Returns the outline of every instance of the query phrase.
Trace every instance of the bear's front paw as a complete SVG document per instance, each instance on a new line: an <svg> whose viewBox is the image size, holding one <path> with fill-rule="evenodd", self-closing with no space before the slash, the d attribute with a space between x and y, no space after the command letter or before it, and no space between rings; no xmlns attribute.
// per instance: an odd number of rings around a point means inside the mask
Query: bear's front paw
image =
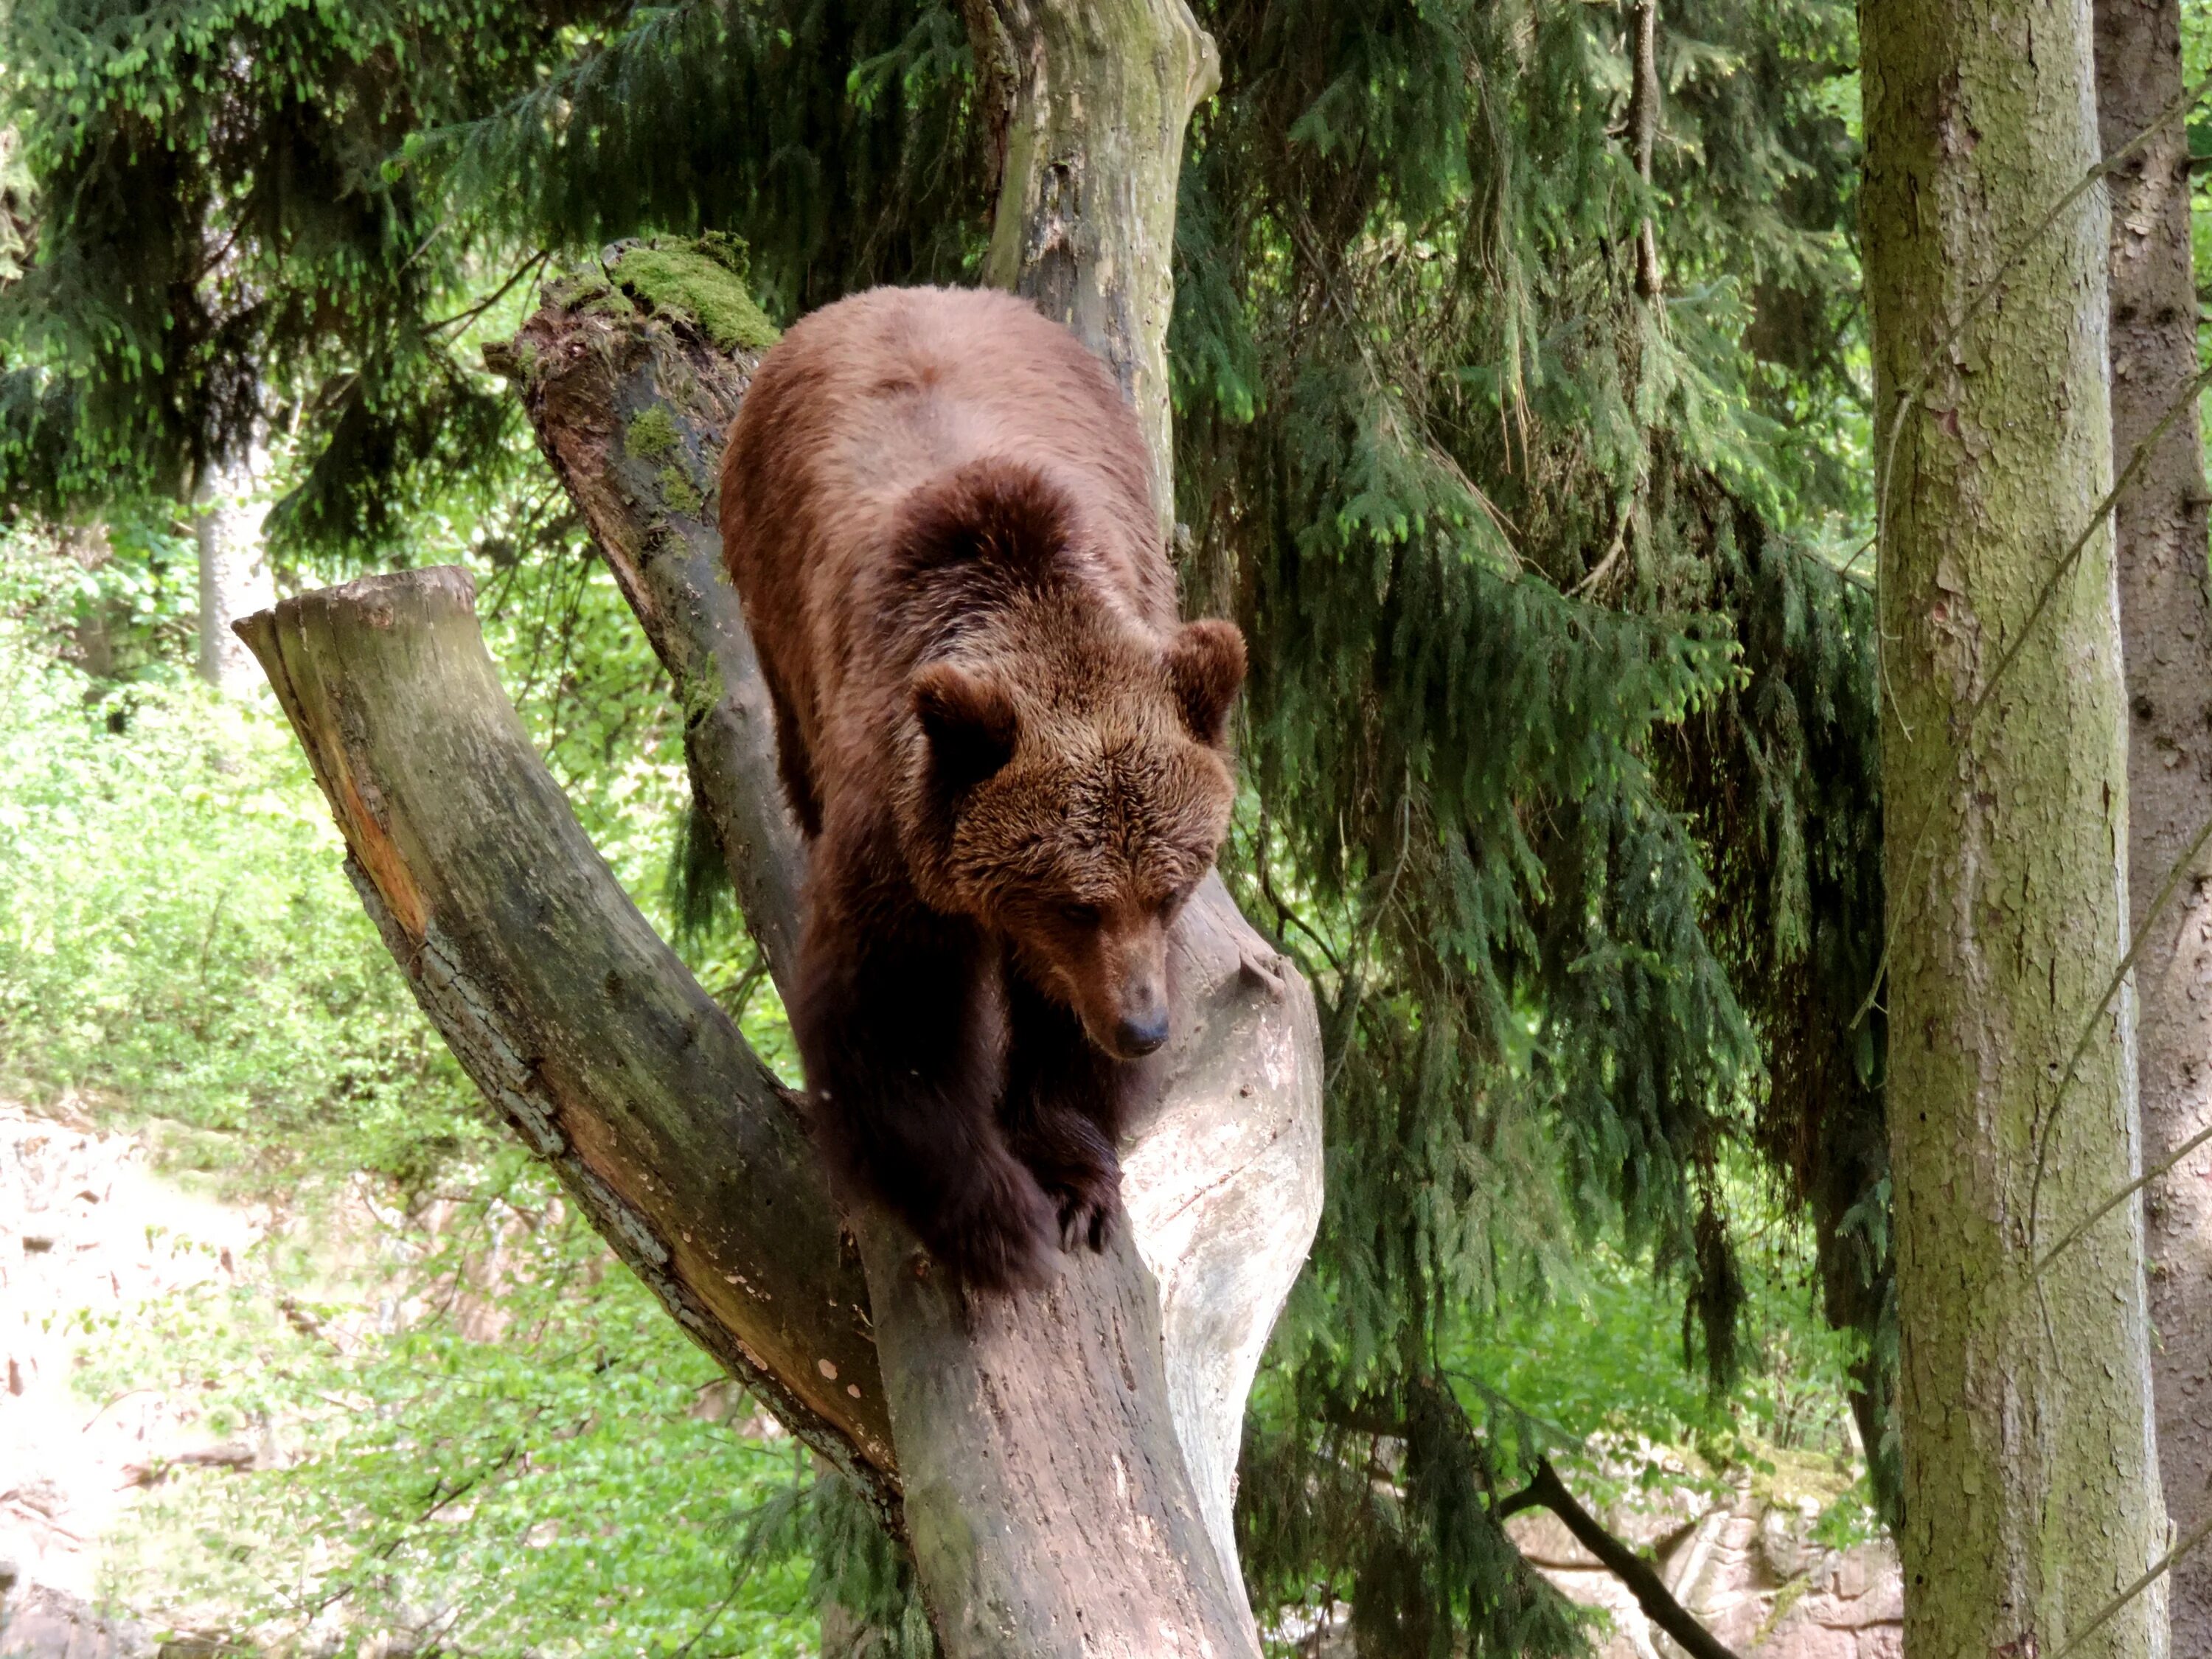
<svg viewBox="0 0 2212 1659"><path fill-rule="evenodd" d="M1027 1169L1010 1158L979 1170L974 1182L942 1211L925 1240L933 1253L965 1282L978 1290L1000 1292L1038 1288L1052 1278L1050 1258L1055 1218L1054 1206Z"/></svg>
<svg viewBox="0 0 2212 1659"><path fill-rule="evenodd" d="M1113 1233L1120 1206L1120 1181L1118 1170L1097 1169L1061 1176L1054 1183L1051 1195L1057 1200L1061 1249L1071 1253L1087 1243L1091 1251L1102 1253Z"/></svg>

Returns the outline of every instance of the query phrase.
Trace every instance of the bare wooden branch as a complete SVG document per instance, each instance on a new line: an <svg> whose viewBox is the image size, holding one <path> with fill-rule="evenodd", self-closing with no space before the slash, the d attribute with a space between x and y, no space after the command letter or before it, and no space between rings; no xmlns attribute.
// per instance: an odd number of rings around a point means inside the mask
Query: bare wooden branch
<svg viewBox="0 0 2212 1659"><path fill-rule="evenodd" d="M592 1223L696 1340L859 1486L890 1524L899 1523L890 1419L869 1330L863 1274L840 1237L827 1189L791 1104L723 1014L639 915L589 842L532 749L482 645L466 573L441 568L368 579L287 600L238 624L274 685L346 839L356 885L416 996L471 1078L556 1172Z"/></svg>
<svg viewBox="0 0 2212 1659"><path fill-rule="evenodd" d="M1498 1504L1498 1518L1538 1505L1549 1509L1566 1527L1571 1534L1634 1595L1641 1610L1692 1659L1738 1659L1733 1650L1711 1634L1672 1594L1650 1559L1613 1534L1575 1498L1547 1458L1540 1460L1529 1486Z"/></svg>

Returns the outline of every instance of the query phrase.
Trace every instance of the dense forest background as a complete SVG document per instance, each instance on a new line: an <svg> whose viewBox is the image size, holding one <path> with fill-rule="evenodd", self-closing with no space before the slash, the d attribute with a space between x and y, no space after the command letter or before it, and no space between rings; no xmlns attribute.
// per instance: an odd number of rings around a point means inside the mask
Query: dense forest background
<svg viewBox="0 0 2212 1659"><path fill-rule="evenodd" d="M1548 1455L1589 1504L1788 1479L1823 1492L1815 1537L1871 1538L1897 1501L1886 1138L1866 335L1856 240L1859 97L1853 9L1838 0L1683 0L1660 18L1656 143L1641 161L1627 14L1544 0L1467 5L1256 3L1197 8L1221 50L1224 86L1195 121L1179 203L1172 331L1179 549L1188 607L1235 616L1254 647L1231 888L1321 991L1327 1048L1328 1194L1321 1238L1272 1346L1249 1417L1238 1519L1255 1605L1285 1641L1344 1601L1373 1652L1573 1653L1586 1637L1483 1509ZM109 1589L118 1607L184 1625L220 1610L254 1642L424 1626L452 1651L810 1652L825 1594L926 1644L902 1575L848 1502L682 1337L496 1124L416 1012L345 882L327 812L274 706L195 678L206 480L247 477L281 592L376 568L465 565L506 684L593 842L758 1050L796 1079L775 991L691 827L679 707L483 349L617 237L700 235L779 324L866 283L974 280L987 228L989 137L961 17L929 0L677 4L13 0L0 20L0 1090L155 1136L168 1158L287 1217L249 1271L86 1333L88 1395L204 1377L210 1421L285 1425L279 1468L181 1473L140 1509ZM356 1233L363 1193L380 1231L336 1269L302 1241ZM2191 79L2212 63L2212 11L2184 10Z"/></svg>

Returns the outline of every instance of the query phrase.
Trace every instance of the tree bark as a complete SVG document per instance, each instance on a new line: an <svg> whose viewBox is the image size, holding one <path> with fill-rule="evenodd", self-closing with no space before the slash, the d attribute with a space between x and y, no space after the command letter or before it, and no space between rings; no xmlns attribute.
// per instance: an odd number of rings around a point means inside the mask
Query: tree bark
<svg viewBox="0 0 2212 1659"><path fill-rule="evenodd" d="M2168 120L2110 176L2110 368L2115 455L2123 465L2141 445L2150 448L2114 507L2119 603L2129 707L2129 849L2138 1018L2138 1070L2146 1157L2157 1164L2212 1125L2212 854L2198 849L2162 912L2151 913L2166 878L2212 819L2212 598L2208 598L2206 485L2194 385L2199 372L2186 124ZM2156 1427L2162 1485L2175 1526L2185 1534L2212 1514L2212 1148L2201 1149L2148 1190L2146 1206ZM2179 0L2095 0L2098 111L2105 153L2117 154L2153 125L2185 91ZM2176 1566L2170 1595L2174 1650L2212 1655L2212 1558L2199 1551Z"/></svg>
<svg viewBox="0 0 2212 1659"><path fill-rule="evenodd" d="M2092 190L2033 234L2096 163L2087 0L1865 0L1861 17L1868 152L1864 229L1875 365L1884 663L1885 842L1889 851L1889 1077L1902 1358L1905 1648L1918 1659L2053 1655L2160 1554L2166 1526L2152 1443L2140 1208L2127 1204L2038 1278L2036 1247L2129 1182L2139 1164L2129 994L2105 999L2126 945L2126 765L2114 571L2099 507L2113 477L2105 371L2106 216ZM2162 1588L2154 1588L2084 1642L2082 1655L2161 1656L2166 1650Z"/></svg>
<svg viewBox="0 0 2212 1659"><path fill-rule="evenodd" d="M1172 425L1168 394L1166 333L1173 303L1173 223L1185 131L1192 111L1219 85L1216 46L1182 0L963 0L1001 162L1000 194L984 275L988 283L1021 293L1069 326L1109 362L1137 410L1154 464L1155 500L1165 536L1173 527Z"/></svg>
<svg viewBox="0 0 2212 1659"><path fill-rule="evenodd" d="M270 506L265 495L268 457L264 447L256 441L241 453L218 456L204 464L195 482L192 502L198 562L198 668L200 677L227 696L243 695L257 683L258 673L252 657L234 630L238 621L275 603L274 580L267 562L264 528Z"/></svg>

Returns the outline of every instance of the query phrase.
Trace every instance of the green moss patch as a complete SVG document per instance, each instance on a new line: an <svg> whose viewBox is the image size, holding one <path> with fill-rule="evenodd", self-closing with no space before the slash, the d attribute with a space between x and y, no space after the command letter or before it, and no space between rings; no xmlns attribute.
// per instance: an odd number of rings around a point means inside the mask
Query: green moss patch
<svg viewBox="0 0 2212 1659"><path fill-rule="evenodd" d="M625 247L609 271L625 290L658 313L681 317L698 327L720 350L763 349L774 343L780 334L753 300L732 264L737 262L728 239L721 239L709 253L695 243L665 240Z"/></svg>
<svg viewBox="0 0 2212 1659"><path fill-rule="evenodd" d="M661 459L674 453L678 442L678 433L666 408L656 404L642 411L629 423L625 434L625 447L631 456L648 461Z"/></svg>
<svg viewBox="0 0 2212 1659"><path fill-rule="evenodd" d="M677 465L671 465L663 468L659 475L663 502L670 511L686 516L697 516L703 507L703 497L685 472Z"/></svg>
<svg viewBox="0 0 2212 1659"><path fill-rule="evenodd" d="M547 283L543 295L547 303L562 309L574 309L592 299L605 295L611 285L600 276L586 274L572 274Z"/></svg>

